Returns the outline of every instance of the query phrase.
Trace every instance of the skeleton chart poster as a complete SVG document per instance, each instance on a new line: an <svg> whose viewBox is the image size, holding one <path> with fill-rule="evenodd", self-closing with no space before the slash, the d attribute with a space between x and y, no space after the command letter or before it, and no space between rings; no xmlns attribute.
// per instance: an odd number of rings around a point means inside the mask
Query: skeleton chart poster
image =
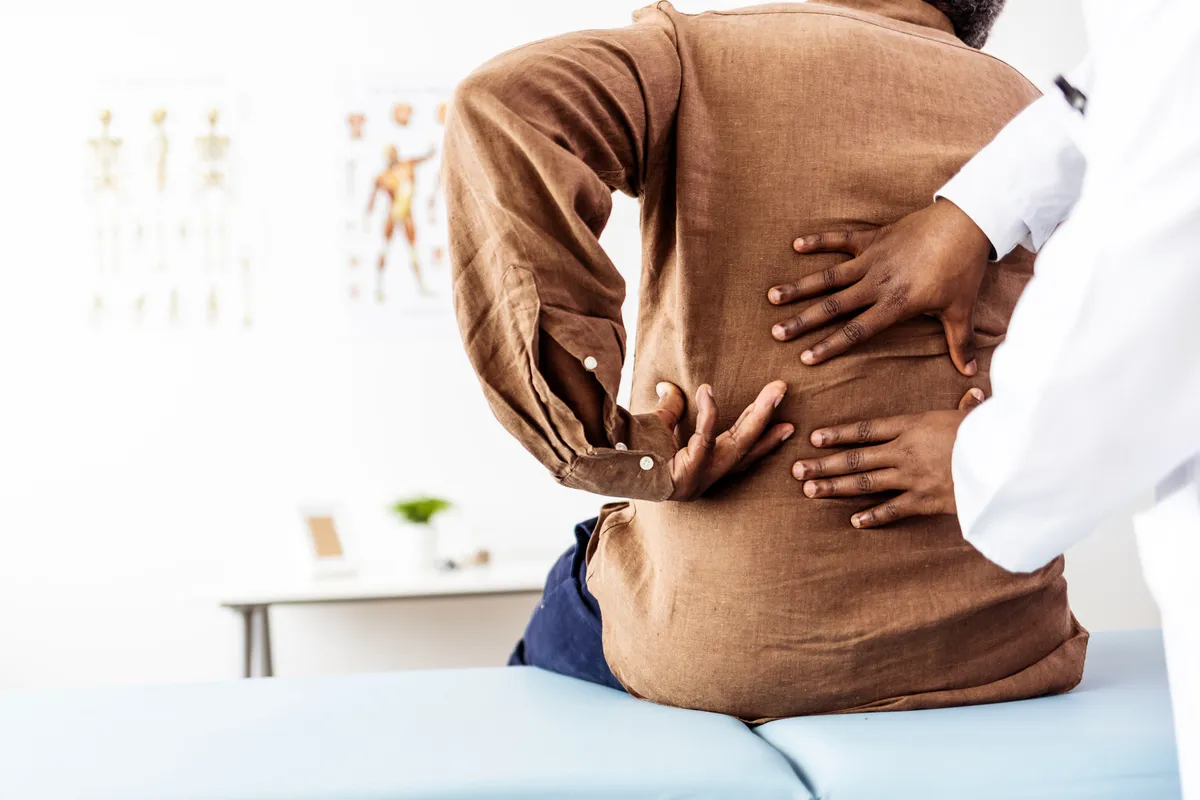
<svg viewBox="0 0 1200 800"><path fill-rule="evenodd" d="M449 89L402 87L376 83L349 90L342 121L344 152L342 167L343 213L341 223L342 254L346 300L355 315L409 316L448 311L451 307L445 212L440 179L442 140Z"/></svg>
<svg viewBox="0 0 1200 800"><path fill-rule="evenodd" d="M244 106L228 89L201 84L111 85L98 88L92 107L80 116L89 173L84 180L90 212L93 259L87 312L92 326L99 328L190 329L251 328L255 320L255 274L260 265L259 229L250 211L242 179L244 162L239 122Z"/></svg>

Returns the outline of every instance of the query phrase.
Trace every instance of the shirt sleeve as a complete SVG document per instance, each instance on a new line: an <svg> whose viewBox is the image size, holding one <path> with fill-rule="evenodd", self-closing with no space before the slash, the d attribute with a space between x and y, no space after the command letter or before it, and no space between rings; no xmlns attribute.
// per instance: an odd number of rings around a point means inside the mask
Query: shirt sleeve
<svg viewBox="0 0 1200 800"><path fill-rule="evenodd" d="M1093 531L1107 516L1130 503L1200 450L1200 363L1194 352L1200 337L1200 268L1200 139L1194 135L1194 112L1200 101L1200 34L1181 44L1176 30L1160 36L1123 39L1113 51L1140 60L1123 64L1115 54L1089 102L1089 164L1078 207L1040 256L1036 275L1023 294L992 365L993 396L962 423L952 456L957 508L965 538L991 560L1013 571L1035 570Z"/></svg>
<svg viewBox="0 0 1200 800"><path fill-rule="evenodd" d="M992 243L994 260L1001 259L1020 244L1036 253L1071 211L1079 197L1086 163L1077 143L1082 120L1056 89L1030 105L997 134L996 138L967 163L935 196L954 202L980 227ZM1091 65L1086 61L1067 77L1072 83L1086 92L1091 83Z"/></svg>
<svg viewBox="0 0 1200 800"><path fill-rule="evenodd" d="M578 33L542 41L499 56L468 77L457 89L446 125L445 178L456 313L465 347L496 418L565 485L607 495L662 501L674 492L668 464L677 449L673 434L652 414L632 415L616 403L626 346L621 313L625 283L597 240L610 215L613 190L639 195L669 153L682 73L670 24L653 12L627 29Z"/></svg>

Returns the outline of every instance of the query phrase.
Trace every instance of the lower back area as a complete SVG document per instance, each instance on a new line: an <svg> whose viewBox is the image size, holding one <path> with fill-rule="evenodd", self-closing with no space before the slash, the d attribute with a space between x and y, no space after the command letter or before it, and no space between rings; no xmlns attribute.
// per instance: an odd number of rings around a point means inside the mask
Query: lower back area
<svg viewBox="0 0 1200 800"><path fill-rule="evenodd" d="M857 531L848 524L852 503L807 500L783 478L764 473L743 485L694 504L633 502L606 514L596 530L588 584L601 605L605 654L614 674L632 694L664 704L730 714L751 722L800 715L870 710L905 710L1013 700L1067 691L1081 679L1087 636L1069 610L1061 559L1034 573L1011 575L965 544L952 518L917 520L874 531ZM765 470L778 471L783 455L765 463Z"/></svg>

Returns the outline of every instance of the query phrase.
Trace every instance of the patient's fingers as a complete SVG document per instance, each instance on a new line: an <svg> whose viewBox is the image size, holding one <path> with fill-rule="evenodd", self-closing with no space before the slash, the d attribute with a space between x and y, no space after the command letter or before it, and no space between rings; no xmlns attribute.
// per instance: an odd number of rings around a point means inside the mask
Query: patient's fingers
<svg viewBox="0 0 1200 800"><path fill-rule="evenodd" d="M882 470L872 471L826 479L808 480L803 484L803 493L810 498L841 497L862 495L906 488L900 470L892 468Z"/></svg>
<svg viewBox="0 0 1200 800"><path fill-rule="evenodd" d="M922 504L912 492L906 492L882 504L852 516L851 523L853 527L863 529L880 527L905 518L923 515L928 512L923 510Z"/></svg>
<svg viewBox="0 0 1200 800"><path fill-rule="evenodd" d="M832 266L813 274L804 277L794 282L773 287L768 292L768 300L773 304L780 305L828 292L834 289L850 285L861 279L868 269L868 265L855 259L844 263Z"/></svg>
<svg viewBox="0 0 1200 800"><path fill-rule="evenodd" d="M697 427L687 445L672 460L672 477L675 483L672 500L689 500L699 495L715 482L754 463L786 441L794 432L794 426L786 423L770 426L772 415L786 393L787 385L784 381L774 381L766 386L730 430L715 437L717 409L710 385L702 385L697 392Z"/></svg>
<svg viewBox="0 0 1200 800"><path fill-rule="evenodd" d="M715 445L715 431L717 412L710 385L704 384L699 387L696 394L698 413L696 430L689 439L687 445L676 454L671 463L672 480L675 486L671 499L680 500L689 500L704 488L705 477L709 471Z"/></svg>
<svg viewBox="0 0 1200 800"><path fill-rule="evenodd" d="M913 421L913 416L905 415L853 423L814 430L809 440L817 447L825 447L852 444L863 444L889 441L898 437Z"/></svg>
<svg viewBox="0 0 1200 800"><path fill-rule="evenodd" d="M653 411L670 431L674 431L686 407L686 401L683 392L674 384L665 381L656 384L656 392L659 398L659 406Z"/></svg>
<svg viewBox="0 0 1200 800"><path fill-rule="evenodd" d="M694 459L705 459L710 457L716 441L715 431L717 416L717 409L710 384L702 384L697 391L698 415L696 429L689 441L687 449Z"/></svg>
<svg viewBox="0 0 1200 800"><path fill-rule="evenodd" d="M751 450L767 429L775 409L782 400L787 390L787 383L778 380L772 382L762 389L753 404L746 409L736 423L718 438L718 457L714 466L717 471L717 477L736 466Z"/></svg>
<svg viewBox="0 0 1200 800"><path fill-rule="evenodd" d="M793 244L794 249L799 253L836 252L844 252L856 256L868 247L878 234L880 229L870 229L855 231L839 231L811 234L796 239Z"/></svg>
<svg viewBox="0 0 1200 800"><path fill-rule="evenodd" d="M776 449L784 442L793 435L795 429L791 423L779 423L771 427L758 441L744 457L730 470L731 474L740 472L754 465L764 457Z"/></svg>
<svg viewBox="0 0 1200 800"><path fill-rule="evenodd" d="M872 299L868 288L860 286L853 286L812 304L805 308L794 317L776 324L772 329L772 336L778 341L789 341L808 331L824 326L836 318L857 310L869 304Z"/></svg>
<svg viewBox="0 0 1200 800"><path fill-rule="evenodd" d="M869 308L857 317L848 322L832 335L802 353L801 360L805 365L816 365L843 353L869 339L891 326L900 319L903 312L877 304Z"/></svg>
<svg viewBox="0 0 1200 800"><path fill-rule="evenodd" d="M793 475L797 480L843 475L888 467L895 465L886 447L872 447L846 451L820 458L797 461L792 468Z"/></svg>

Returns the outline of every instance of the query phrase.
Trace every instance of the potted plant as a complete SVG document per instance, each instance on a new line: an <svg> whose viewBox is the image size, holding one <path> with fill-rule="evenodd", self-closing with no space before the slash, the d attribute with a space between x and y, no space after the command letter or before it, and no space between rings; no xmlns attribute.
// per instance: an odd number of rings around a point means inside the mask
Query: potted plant
<svg viewBox="0 0 1200 800"><path fill-rule="evenodd" d="M419 496L396 502L392 507L392 511L402 520L413 528L414 534L418 537L417 546L419 565L423 570L435 567L439 553L436 516L451 508L452 504L444 499L431 496Z"/></svg>

